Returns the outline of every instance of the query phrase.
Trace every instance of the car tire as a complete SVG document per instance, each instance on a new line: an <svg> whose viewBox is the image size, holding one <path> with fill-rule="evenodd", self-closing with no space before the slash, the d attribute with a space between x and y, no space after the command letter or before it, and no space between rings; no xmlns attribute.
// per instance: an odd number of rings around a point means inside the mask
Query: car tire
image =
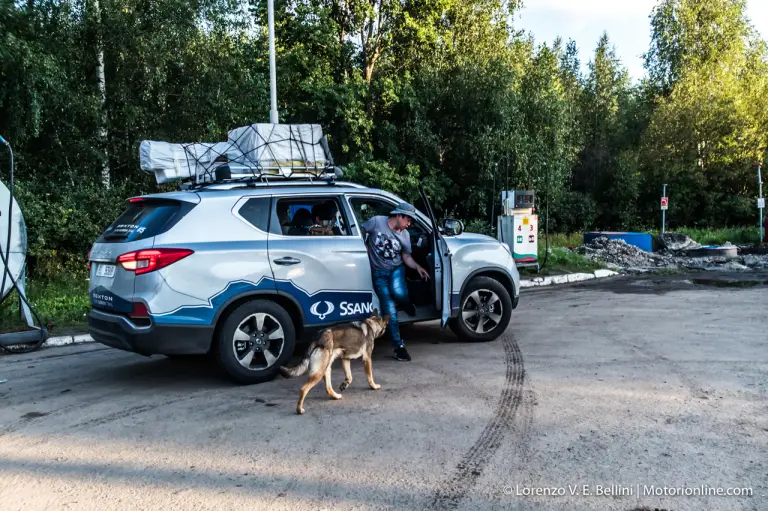
<svg viewBox="0 0 768 511"><path fill-rule="evenodd" d="M489 277L475 277L467 285L460 299L458 317L450 319L449 327L462 341L477 342L484 342L491 341L499 337L507 328L511 319L512 301L508 291L499 281ZM479 297L480 303L476 303Z"/></svg>
<svg viewBox="0 0 768 511"><path fill-rule="evenodd" d="M240 384L254 384L271 380L278 374L280 366L285 364L293 354L296 340L294 324L291 317L283 307L269 300L259 299L246 302L235 309L227 316L217 334L215 356L219 366L229 378Z"/></svg>

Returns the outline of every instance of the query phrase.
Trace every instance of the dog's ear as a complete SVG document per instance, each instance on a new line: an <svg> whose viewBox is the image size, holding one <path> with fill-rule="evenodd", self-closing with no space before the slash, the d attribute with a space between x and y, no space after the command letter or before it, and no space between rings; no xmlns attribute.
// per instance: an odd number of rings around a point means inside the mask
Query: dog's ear
<svg viewBox="0 0 768 511"><path fill-rule="evenodd" d="M374 307L371 318L372 317L379 317L378 314L378 309Z"/></svg>
<svg viewBox="0 0 768 511"><path fill-rule="evenodd" d="M385 324L388 324L391 318L391 315L389 314L387 314L382 318L385 322Z"/></svg>

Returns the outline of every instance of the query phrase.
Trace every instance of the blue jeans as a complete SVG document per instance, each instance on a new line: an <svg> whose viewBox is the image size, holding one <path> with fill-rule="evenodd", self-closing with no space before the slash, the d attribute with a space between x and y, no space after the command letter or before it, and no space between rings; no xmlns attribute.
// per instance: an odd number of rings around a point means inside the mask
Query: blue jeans
<svg viewBox="0 0 768 511"><path fill-rule="evenodd" d="M388 327L392 340L392 344L395 349L404 345L400 333L396 307L398 302L402 305L408 304L409 300L405 276L405 266L401 265L396 268L389 270L378 270L374 269L372 273L374 289L378 297L383 310L382 315L390 314L390 318Z"/></svg>

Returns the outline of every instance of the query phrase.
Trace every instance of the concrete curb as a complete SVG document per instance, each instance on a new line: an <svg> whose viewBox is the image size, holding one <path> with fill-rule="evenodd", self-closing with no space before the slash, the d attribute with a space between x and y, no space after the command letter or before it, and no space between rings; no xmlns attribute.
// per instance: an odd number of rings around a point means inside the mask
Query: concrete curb
<svg viewBox="0 0 768 511"><path fill-rule="evenodd" d="M576 273L564 275L559 275L547 277L537 277L529 279L521 280L521 287L525 288L530 287L537 287L577 282L614 276L619 274L611 270L599 269L592 273Z"/></svg>
<svg viewBox="0 0 768 511"><path fill-rule="evenodd" d="M49 337L43 344L42 347L55 347L93 342L94 342L90 335L86 334L82 334L78 335L73 335Z"/></svg>

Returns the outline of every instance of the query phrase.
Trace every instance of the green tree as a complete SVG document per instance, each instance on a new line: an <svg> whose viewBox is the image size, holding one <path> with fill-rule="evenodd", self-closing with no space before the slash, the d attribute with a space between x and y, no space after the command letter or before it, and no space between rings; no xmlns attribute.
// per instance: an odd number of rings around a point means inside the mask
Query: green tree
<svg viewBox="0 0 768 511"><path fill-rule="evenodd" d="M685 70L695 68L702 64L721 60L723 56L740 54L744 52L745 37L754 38L755 34L746 17L746 0L661 0L654 8L651 17L652 40L649 50L645 56L645 66L648 71L651 82L665 95L669 94L673 86L681 77Z"/></svg>
<svg viewBox="0 0 768 511"><path fill-rule="evenodd" d="M757 39L745 16L745 3L708 0L703 2L665 2L665 8L656 12L653 23L664 30L655 30L650 62L651 76L657 79L657 86L668 89L667 95L660 98L645 138L647 188L658 188L662 182L669 183L675 200L670 213L671 219L687 224L701 223L709 225L747 221L748 209L744 203L754 181L752 162L763 157L768 143L768 134L765 130L765 111L768 106L768 90L766 79L768 56L764 42ZM671 44L669 34L675 34Z"/></svg>

